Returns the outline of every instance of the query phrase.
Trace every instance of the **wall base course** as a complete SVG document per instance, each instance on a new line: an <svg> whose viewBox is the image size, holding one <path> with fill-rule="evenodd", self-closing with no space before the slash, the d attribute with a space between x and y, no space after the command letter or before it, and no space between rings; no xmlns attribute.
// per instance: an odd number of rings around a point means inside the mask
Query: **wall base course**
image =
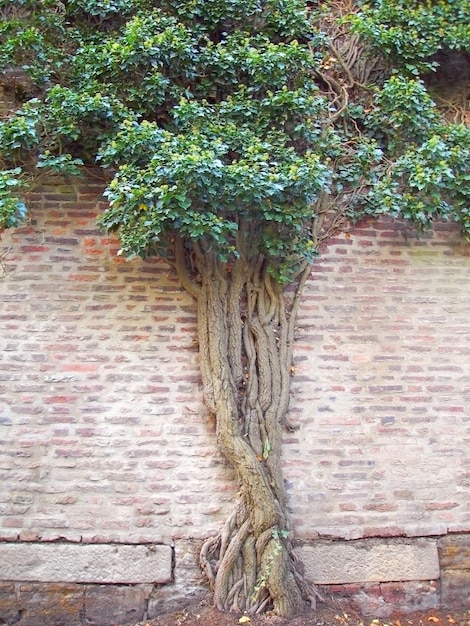
<svg viewBox="0 0 470 626"><path fill-rule="evenodd" d="M0 582L0 624L6 623L8 624L12 624L19 621L21 615L18 600L16 594L16 589L14 583L6 583Z"/></svg>
<svg viewBox="0 0 470 626"><path fill-rule="evenodd" d="M24 584L16 583L13 589L0 587L0 624L10 626L95 626L114 626L118 624L131 624L142 620L155 618L165 612L183 608L191 602L206 595L207 591L203 586L182 595L171 585L149 589L146 585L121 586L117 585L68 585ZM386 618L398 611L405 613L439 607L439 583L435 581L413 581L405 583L325 585L319 586L319 591L325 596L340 604L344 602L364 615Z"/></svg>
<svg viewBox="0 0 470 626"><path fill-rule="evenodd" d="M456 570L446 570L442 572L441 589L441 602L443 607L451 609L470 609L470 571Z"/></svg>
<svg viewBox="0 0 470 626"><path fill-rule="evenodd" d="M329 595L340 604L344 603L354 608L362 615L380 618L390 617L394 612L407 613L438 608L440 604L440 586L438 581L409 581L403 582L381 584L377 583L322 586L319 587L323 593Z"/></svg>
<svg viewBox="0 0 470 626"><path fill-rule="evenodd" d="M188 589L172 584L162 586L156 585L101 585L26 583L0 583L0 626L113 626L124 624L134 624L143 620L156 618L163 613L179 609L198 599L207 596L207 589L201 586Z"/></svg>
<svg viewBox="0 0 470 626"><path fill-rule="evenodd" d="M464 534L449 535L440 539L438 544L441 569L441 602L444 607L455 608L470 609L470 533Z"/></svg>
<svg viewBox="0 0 470 626"><path fill-rule="evenodd" d="M318 584L319 591L328 598L351 605L362 614L386 619L396 611L405 613L442 607L453 610L470 608L470 534L458 534L437 538L398 539L392 538L352 541L335 541L321 540L297 547L298 554L303 560L307 577L311 579L311 564L307 560L315 555L317 571L330 559L338 563L338 573L344 565L344 580L335 584ZM163 613L180 608L205 595L207 591L197 564L201 544L200 540L182 539L174 542L174 580L167 584L135 584L131 585L23 582L0 582L0 624L10 626L110 626L154 618ZM349 565L357 566L364 579L357 582L349 582L351 571L342 552L362 554L361 558L349 559ZM433 564L438 553L440 561L435 580L421 579ZM414 573L416 580L390 580L396 577L399 565L403 566L404 578ZM384 566L383 558L388 559L389 567L378 567L377 559ZM22 543L23 548L34 547L35 543ZM378 571L382 580L365 580L377 577ZM410 569L410 558L417 560ZM47 544L52 548L59 544ZM321 546L320 553L315 547Z"/></svg>
<svg viewBox="0 0 470 626"><path fill-rule="evenodd" d="M309 546L303 546L295 551L304 564L306 578L317 584L333 584L406 581L419 580L431 580L439 578L439 565L436 539L419 539L414 540L398 539L371 539L346 542L334 541L319 541Z"/></svg>
<svg viewBox="0 0 470 626"><path fill-rule="evenodd" d="M151 591L143 586L119 586L99 585L90 587L85 590L84 614L87 626L114 626L117 624L123 624L134 623L143 620L146 610L146 601Z"/></svg>
<svg viewBox="0 0 470 626"><path fill-rule="evenodd" d="M0 561L2 565L1 578L5 580L17 581L91 583L123 583L127 584L138 583L169 583L172 579L172 547L162 545L84 544L68 543L9 542L0 544Z"/></svg>
<svg viewBox="0 0 470 626"><path fill-rule="evenodd" d="M84 595L84 589L81 585L59 584L14 583L13 590L7 590L12 595L7 597L5 592L0 591L0 623L4 622L8 625L29 626L82 626Z"/></svg>

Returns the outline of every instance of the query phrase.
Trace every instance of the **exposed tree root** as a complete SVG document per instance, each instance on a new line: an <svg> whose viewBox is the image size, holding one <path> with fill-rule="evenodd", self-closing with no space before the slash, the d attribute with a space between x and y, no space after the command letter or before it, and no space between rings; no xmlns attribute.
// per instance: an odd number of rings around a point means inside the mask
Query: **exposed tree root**
<svg viewBox="0 0 470 626"><path fill-rule="evenodd" d="M286 532L274 527L267 529L257 537L253 533L249 511L239 501L237 509L226 523L218 536L210 538L204 542L200 555L201 568L206 574L214 593L214 602L218 609L224 611L244 611L250 614L260 613L268 607L272 608L279 614L285 616L294 614L303 604L302 596L308 599L306 593L308 585L296 565L291 544ZM239 525L243 516L245 520Z"/></svg>

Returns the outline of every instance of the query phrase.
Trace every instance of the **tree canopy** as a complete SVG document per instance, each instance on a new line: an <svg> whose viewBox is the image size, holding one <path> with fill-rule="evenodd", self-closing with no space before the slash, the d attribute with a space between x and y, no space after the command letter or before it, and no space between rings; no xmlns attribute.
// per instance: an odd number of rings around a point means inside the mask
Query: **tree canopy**
<svg viewBox="0 0 470 626"><path fill-rule="evenodd" d="M328 205L353 218L364 214L402 216L422 227L437 217L457 219L469 232L468 199L469 130L463 123L448 123L425 81L437 73L442 52L470 54L469 0L304 3L298 0L157 2L138 0L41 0L10 0L4 3L0 40L0 60L4 85L15 92L19 106L0 124L0 143L4 169L0 178L0 225L13 227L24 214L24 205L9 193L28 178L23 175L24 164L65 173L76 173L82 164L99 163L110 181L107 193L111 206L101 219L105 227L120 230L124 255L165 254L175 231L212 247L225 257L236 256L241 222L250 223L249 246L269 255L279 277L288 281L292 262L311 260L317 244L311 218Z"/></svg>
<svg viewBox="0 0 470 626"><path fill-rule="evenodd" d="M26 216L23 196L43 171L77 176L89 166L101 166L109 203L99 219L102 226L119 234L122 255L162 256L175 266L183 286L196 298L204 401L216 417L218 445L239 476L241 489L234 511L217 537L207 539L201 551L201 563L219 608L258 612L269 606L284 616L296 612L305 598L314 603L319 592L304 578L296 562L280 461L282 428L286 427L296 313L303 286L321 243L343 225L366 216L386 215L407 220L420 231L439 219L457 220L466 236L470 236L470 140L468 95L470 82L470 1L462 0L328 0L319 3L296 0L166 0L8 0L3 2L0 29L0 81L17 103L0 121L0 229L16 226Z"/></svg>

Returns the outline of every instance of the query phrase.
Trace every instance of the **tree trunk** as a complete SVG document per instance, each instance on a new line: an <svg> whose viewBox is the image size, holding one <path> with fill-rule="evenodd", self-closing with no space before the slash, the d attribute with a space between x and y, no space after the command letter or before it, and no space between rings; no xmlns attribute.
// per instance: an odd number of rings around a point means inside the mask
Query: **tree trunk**
<svg viewBox="0 0 470 626"><path fill-rule="evenodd" d="M262 257L250 263L239 258L230 268L213 256L200 253L195 245L193 259L199 275L199 285L190 282L187 267L183 261L184 254L183 244L179 242L177 250L177 266L183 285L198 298L198 328L201 369L205 402L216 418L217 441L223 455L236 471L240 482L240 488L234 511L218 535L207 540L201 550L201 565L214 592L214 603L221 610L247 611L252 614L271 607L278 615L291 616L303 608L303 598L313 600L316 590L307 587L295 565L290 534L291 529L286 507L286 494L280 466L282 431L288 406L292 363L292 348L295 319L300 293L309 270L304 271L295 292L286 297L281 286L273 281Z"/></svg>

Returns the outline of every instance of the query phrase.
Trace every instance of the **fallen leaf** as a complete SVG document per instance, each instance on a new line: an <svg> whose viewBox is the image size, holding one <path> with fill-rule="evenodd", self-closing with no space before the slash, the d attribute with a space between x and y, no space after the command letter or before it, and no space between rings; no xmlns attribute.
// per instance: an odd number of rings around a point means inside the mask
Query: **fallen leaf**
<svg viewBox="0 0 470 626"><path fill-rule="evenodd" d="M239 623L242 624L248 623L252 621L251 620L250 617L246 616L242 616L239 620Z"/></svg>
<svg viewBox="0 0 470 626"><path fill-rule="evenodd" d="M431 615L428 619L429 622L438 623L440 621L439 618L432 616Z"/></svg>

